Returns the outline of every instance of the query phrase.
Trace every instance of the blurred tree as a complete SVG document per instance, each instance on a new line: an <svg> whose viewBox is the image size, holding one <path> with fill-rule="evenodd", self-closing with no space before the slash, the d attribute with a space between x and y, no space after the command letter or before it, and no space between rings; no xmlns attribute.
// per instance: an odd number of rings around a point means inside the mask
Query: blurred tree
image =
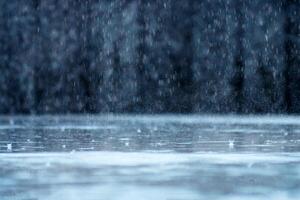
<svg viewBox="0 0 300 200"><path fill-rule="evenodd" d="M231 83L232 84L233 92L233 105L234 103L233 111L237 112L238 113L242 113L244 109L244 104L245 98L243 93L244 87L244 74L245 70L244 57L244 53L245 43L244 45L245 37L245 25L244 27L245 21L244 11L245 7L244 2L243 0L235 0L235 6L234 16L233 20L236 22L235 29L235 39L236 39L235 43L234 52L235 52L234 59L234 66Z"/></svg>
<svg viewBox="0 0 300 200"><path fill-rule="evenodd" d="M68 108L67 110L71 112L79 113L84 112L93 112L96 110L93 106L94 102L93 102L95 87L92 87L93 76L91 76L91 63L94 58L92 56L96 56L94 44L90 42L92 28L91 23L91 9L93 5L93 1L88 0L84 1L78 0L69 1L68 8L69 15L65 16L66 22L66 26L73 30L77 38L74 42L74 50L69 55L65 57L64 66L64 80L63 89L64 93L68 98L66 103ZM67 33L65 37L70 40L71 36ZM72 41L70 41L65 45L69 46Z"/></svg>
<svg viewBox="0 0 300 200"><path fill-rule="evenodd" d="M170 22L170 17L169 15L171 7L171 1L166 0L162 1L148 1L138 0L137 20L138 30L137 38L138 42L136 51L138 56L137 60L138 90L138 111L147 112L162 112L167 111L167 107L169 102L168 100L171 96L172 91L170 90L172 67L169 54L171 48L169 44L172 42L168 30L168 26Z"/></svg>
<svg viewBox="0 0 300 200"><path fill-rule="evenodd" d="M151 106L147 106L147 102L146 101L148 96L146 97L147 93L149 90L147 83L149 80L149 76L146 72L145 63L147 58L146 57L147 53L146 38L148 33L146 29L146 18L145 14L146 10L146 5L148 1L141 0L137 0L137 24L138 28L137 39L138 42L137 47L137 74L138 80L137 84L138 88L137 99L137 106L136 111L138 112L142 112L144 111L146 106L149 108Z"/></svg>
<svg viewBox="0 0 300 200"><path fill-rule="evenodd" d="M299 69L300 63L300 41L299 37L300 33L300 2L297 0L283 0L282 4L283 6L285 17L284 29L285 35L284 45L285 51L285 70L284 74L285 78L285 94L284 96L286 104L286 111L289 113L300 113L300 87L299 83L300 79L300 67Z"/></svg>
<svg viewBox="0 0 300 200"><path fill-rule="evenodd" d="M47 113L66 112L71 111L71 97L67 95L66 87L68 87L68 77L75 76L75 74L67 71L70 66L66 65L69 58L73 55L77 48L78 34L76 27L76 21L72 15L71 5L73 1L66 0L66 1L49 0L45 1L41 1L39 7L39 31L40 51L40 56L39 63L36 67L35 77L35 83L36 109L38 113Z"/></svg>
<svg viewBox="0 0 300 200"><path fill-rule="evenodd" d="M2 74L0 79L1 83L0 89L1 95L0 99L2 105L0 111L4 113L16 113L14 112L30 113L33 105L33 77L34 71L33 67L34 63L34 57L36 53L31 41L35 40L35 13L33 1L27 1L24 0L20 1L1 1L1 17L0 21L1 27L0 35L1 44L0 65Z"/></svg>
<svg viewBox="0 0 300 200"><path fill-rule="evenodd" d="M234 89L232 86L232 76L235 70L234 66L235 38L235 32L236 22L234 19L234 12L235 8L233 0L222 0L210 1L206 0L201 2L195 6L197 10L195 18L195 38L194 42L195 48L195 54L193 68L194 78L196 89L195 93L194 112L231 112L235 110L234 97Z"/></svg>
<svg viewBox="0 0 300 200"><path fill-rule="evenodd" d="M281 6L279 1L271 0L256 0L254 1L247 1L245 5L245 45L245 51L244 61L245 65L244 78L244 96L245 98L244 111L253 113L278 112L282 112L284 109L284 78L283 74L284 70L284 60L282 55L284 55L283 40L284 36L283 25L284 21L282 15Z"/></svg>
<svg viewBox="0 0 300 200"><path fill-rule="evenodd" d="M97 86L99 91L98 98L98 104L102 112L131 112L135 106L137 89L135 65L135 47L136 45L135 36L137 32L137 28L135 24L136 16L136 4L132 1L126 0L120 1L117 0L113 1L99 1L99 8L103 14L97 15L94 24L99 35L93 35L95 42L101 34L101 41L104 43L98 45L99 55L102 63L96 67L100 70L101 84Z"/></svg>
<svg viewBox="0 0 300 200"><path fill-rule="evenodd" d="M13 103L12 99L9 96L9 90L10 90L8 82L8 77L10 72L9 63L11 59L11 55L10 53L11 51L8 42L7 42L9 38L8 29L9 31L8 16L9 18L7 7L8 5L6 1L0 1L0 68L1 72L0 79L0 112L2 113L6 113L10 112L11 107Z"/></svg>
<svg viewBox="0 0 300 200"><path fill-rule="evenodd" d="M165 15L170 15L171 19L165 26L168 27L169 36L168 45L170 47L167 51L170 58L170 63L173 70L167 76L169 77L170 85L169 89L171 92L170 98L167 101L167 111L172 112L182 112L184 113L191 112L193 107L192 103L193 99L194 86L193 79L193 72L192 68L194 60L194 43L193 45L195 39L194 34L195 14L196 12L195 8L199 1L191 0L186 1L171 1L171 10Z"/></svg>

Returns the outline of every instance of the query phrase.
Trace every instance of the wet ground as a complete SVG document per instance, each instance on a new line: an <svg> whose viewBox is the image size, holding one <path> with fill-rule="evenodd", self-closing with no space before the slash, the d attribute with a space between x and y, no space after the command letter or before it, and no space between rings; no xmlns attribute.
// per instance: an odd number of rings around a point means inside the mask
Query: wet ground
<svg viewBox="0 0 300 200"><path fill-rule="evenodd" d="M0 194L1 200L19 199L24 200L51 200L62 199L79 200L86 199L91 200L156 199L179 200L222 199L300 199L300 117L272 116L183 116L162 115L146 116L123 116L86 116L0 117Z"/></svg>

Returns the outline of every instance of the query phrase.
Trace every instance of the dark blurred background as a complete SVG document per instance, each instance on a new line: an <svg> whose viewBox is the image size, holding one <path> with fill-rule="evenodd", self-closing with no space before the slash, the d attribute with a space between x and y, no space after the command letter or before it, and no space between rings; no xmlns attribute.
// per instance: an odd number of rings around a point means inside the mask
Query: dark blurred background
<svg viewBox="0 0 300 200"><path fill-rule="evenodd" d="M300 113L300 0L143 0L0 0L0 114L26 113L31 114L54 113L99 113L103 112L126 113Z"/></svg>

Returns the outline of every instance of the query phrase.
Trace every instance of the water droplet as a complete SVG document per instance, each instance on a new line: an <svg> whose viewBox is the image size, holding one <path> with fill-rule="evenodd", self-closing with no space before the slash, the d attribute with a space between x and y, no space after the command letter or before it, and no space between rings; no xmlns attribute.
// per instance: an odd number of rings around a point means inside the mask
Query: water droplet
<svg viewBox="0 0 300 200"><path fill-rule="evenodd" d="M10 152L12 151L12 144L7 144L7 151Z"/></svg>

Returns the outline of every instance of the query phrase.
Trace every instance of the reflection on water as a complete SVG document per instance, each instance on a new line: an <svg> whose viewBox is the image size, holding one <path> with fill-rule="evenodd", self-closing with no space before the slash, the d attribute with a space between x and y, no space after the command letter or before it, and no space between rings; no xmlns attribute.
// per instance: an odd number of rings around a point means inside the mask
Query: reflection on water
<svg viewBox="0 0 300 200"><path fill-rule="evenodd" d="M224 199L300 199L300 175L300 118L292 117L256 117L166 116L83 116L53 117L46 116L42 117L0 117L0 198L5 200L14 199L103 199L107 200L124 199L168 199L173 200Z"/></svg>

